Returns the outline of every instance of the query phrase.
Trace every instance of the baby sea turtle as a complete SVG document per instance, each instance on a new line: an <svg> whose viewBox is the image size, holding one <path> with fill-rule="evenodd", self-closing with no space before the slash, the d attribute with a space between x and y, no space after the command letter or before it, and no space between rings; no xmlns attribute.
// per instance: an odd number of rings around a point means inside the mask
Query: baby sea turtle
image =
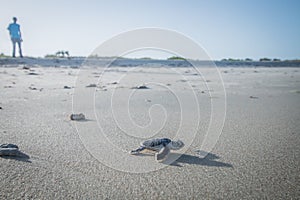
<svg viewBox="0 0 300 200"><path fill-rule="evenodd" d="M20 154L19 147L17 145L13 144L1 144L0 147L0 156L18 156Z"/></svg>
<svg viewBox="0 0 300 200"><path fill-rule="evenodd" d="M147 140L141 143L139 148L130 152L130 154L135 155L140 153L144 150L148 150L155 151L155 159L160 162L166 159L171 150L177 150L181 149L184 145L184 144L181 140L173 141L171 139L167 138L156 138L158 139L153 139Z"/></svg>

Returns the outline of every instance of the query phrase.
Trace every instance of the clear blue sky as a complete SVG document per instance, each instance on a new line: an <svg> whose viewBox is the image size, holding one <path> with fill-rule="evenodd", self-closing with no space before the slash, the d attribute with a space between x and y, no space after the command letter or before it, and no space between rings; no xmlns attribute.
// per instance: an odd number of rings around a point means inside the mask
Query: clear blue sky
<svg viewBox="0 0 300 200"><path fill-rule="evenodd" d="M69 50L72 55L80 55L87 56L102 42L121 32L143 27L154 27L165 28L177 31L188 36L204 47L213 59L219 59L231 57L236 58L244 58L248 57L256 59L263 57L290 59L300 58L300 0L251 0L247 1L239 0L198 0L193 1L171 0L139 0L125 1L75 0L71 1L57 0L42 1L38 0L0 0L0 53L10 54L11 46L8 33L6 29L13 16L17 16L23 35L24 54L30 56L41 56L61 50Z"/></svg>

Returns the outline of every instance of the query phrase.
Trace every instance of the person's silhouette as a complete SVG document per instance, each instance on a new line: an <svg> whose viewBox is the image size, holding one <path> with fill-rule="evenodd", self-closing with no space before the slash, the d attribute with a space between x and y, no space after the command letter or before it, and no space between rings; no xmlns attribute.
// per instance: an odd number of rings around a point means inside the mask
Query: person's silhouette
<svg viewBox="0 0 300 200"><path fill-rule="evenodd" d="M16 43L18 44L20 57L23 57L22 52L21 46L21 42L23 41L21 36L20 25L15 22L17 22L17 18L15 17L13 17L13 23L9 24L8 28L7 28L9 31L11 39L13 46L13 51L12 56L15 57L15 53Z"/></svg>

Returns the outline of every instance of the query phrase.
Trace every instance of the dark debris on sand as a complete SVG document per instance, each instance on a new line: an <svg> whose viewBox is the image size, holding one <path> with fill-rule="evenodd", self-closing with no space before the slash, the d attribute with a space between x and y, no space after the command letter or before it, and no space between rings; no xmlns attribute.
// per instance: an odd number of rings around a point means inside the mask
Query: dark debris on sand
<svg viewBox="0 0 300 200"><path fill-rule="evenodd" d="M140 85L138 86L132 87L132 89L151 89L145 85Z"/></svg>
<svg viewBox="0 0 300 200"><path fill-rule="evenodd" d="M39 75L39 74L34 72L30 72L30 73L27 74L29 75Z"/></svg>
<svg viewBox="0 0 300 200"><path fill-rule="evenodd" d="M71 89L73 87L67 86L62 87L65 89Z"/></svg>
<svg viewBox="0 0 300 200"><path fill-rule="evenodd" d="M97 87L97 85L95 84L90 84L85 87Z"/></svg>

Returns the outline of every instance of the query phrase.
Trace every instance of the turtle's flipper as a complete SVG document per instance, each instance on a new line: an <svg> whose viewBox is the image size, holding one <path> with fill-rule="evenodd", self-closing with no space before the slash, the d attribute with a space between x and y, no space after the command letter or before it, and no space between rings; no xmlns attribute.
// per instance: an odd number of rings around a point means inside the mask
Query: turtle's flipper
<svg viewBox="0 0 300 200"><path fill-rule="evenodd" d="M161 162L165 160L169 154L170 153L170 149L166 146L162 148L159 152L155 154L155 157L156 161Z"/></svg>
<svg viewBox="0 0 300 200"><path fill-rule="evenodd" d="M134 155L138 154L145 149L145 147L141 147L135 150L130 151L130 154Z"/></svg>

